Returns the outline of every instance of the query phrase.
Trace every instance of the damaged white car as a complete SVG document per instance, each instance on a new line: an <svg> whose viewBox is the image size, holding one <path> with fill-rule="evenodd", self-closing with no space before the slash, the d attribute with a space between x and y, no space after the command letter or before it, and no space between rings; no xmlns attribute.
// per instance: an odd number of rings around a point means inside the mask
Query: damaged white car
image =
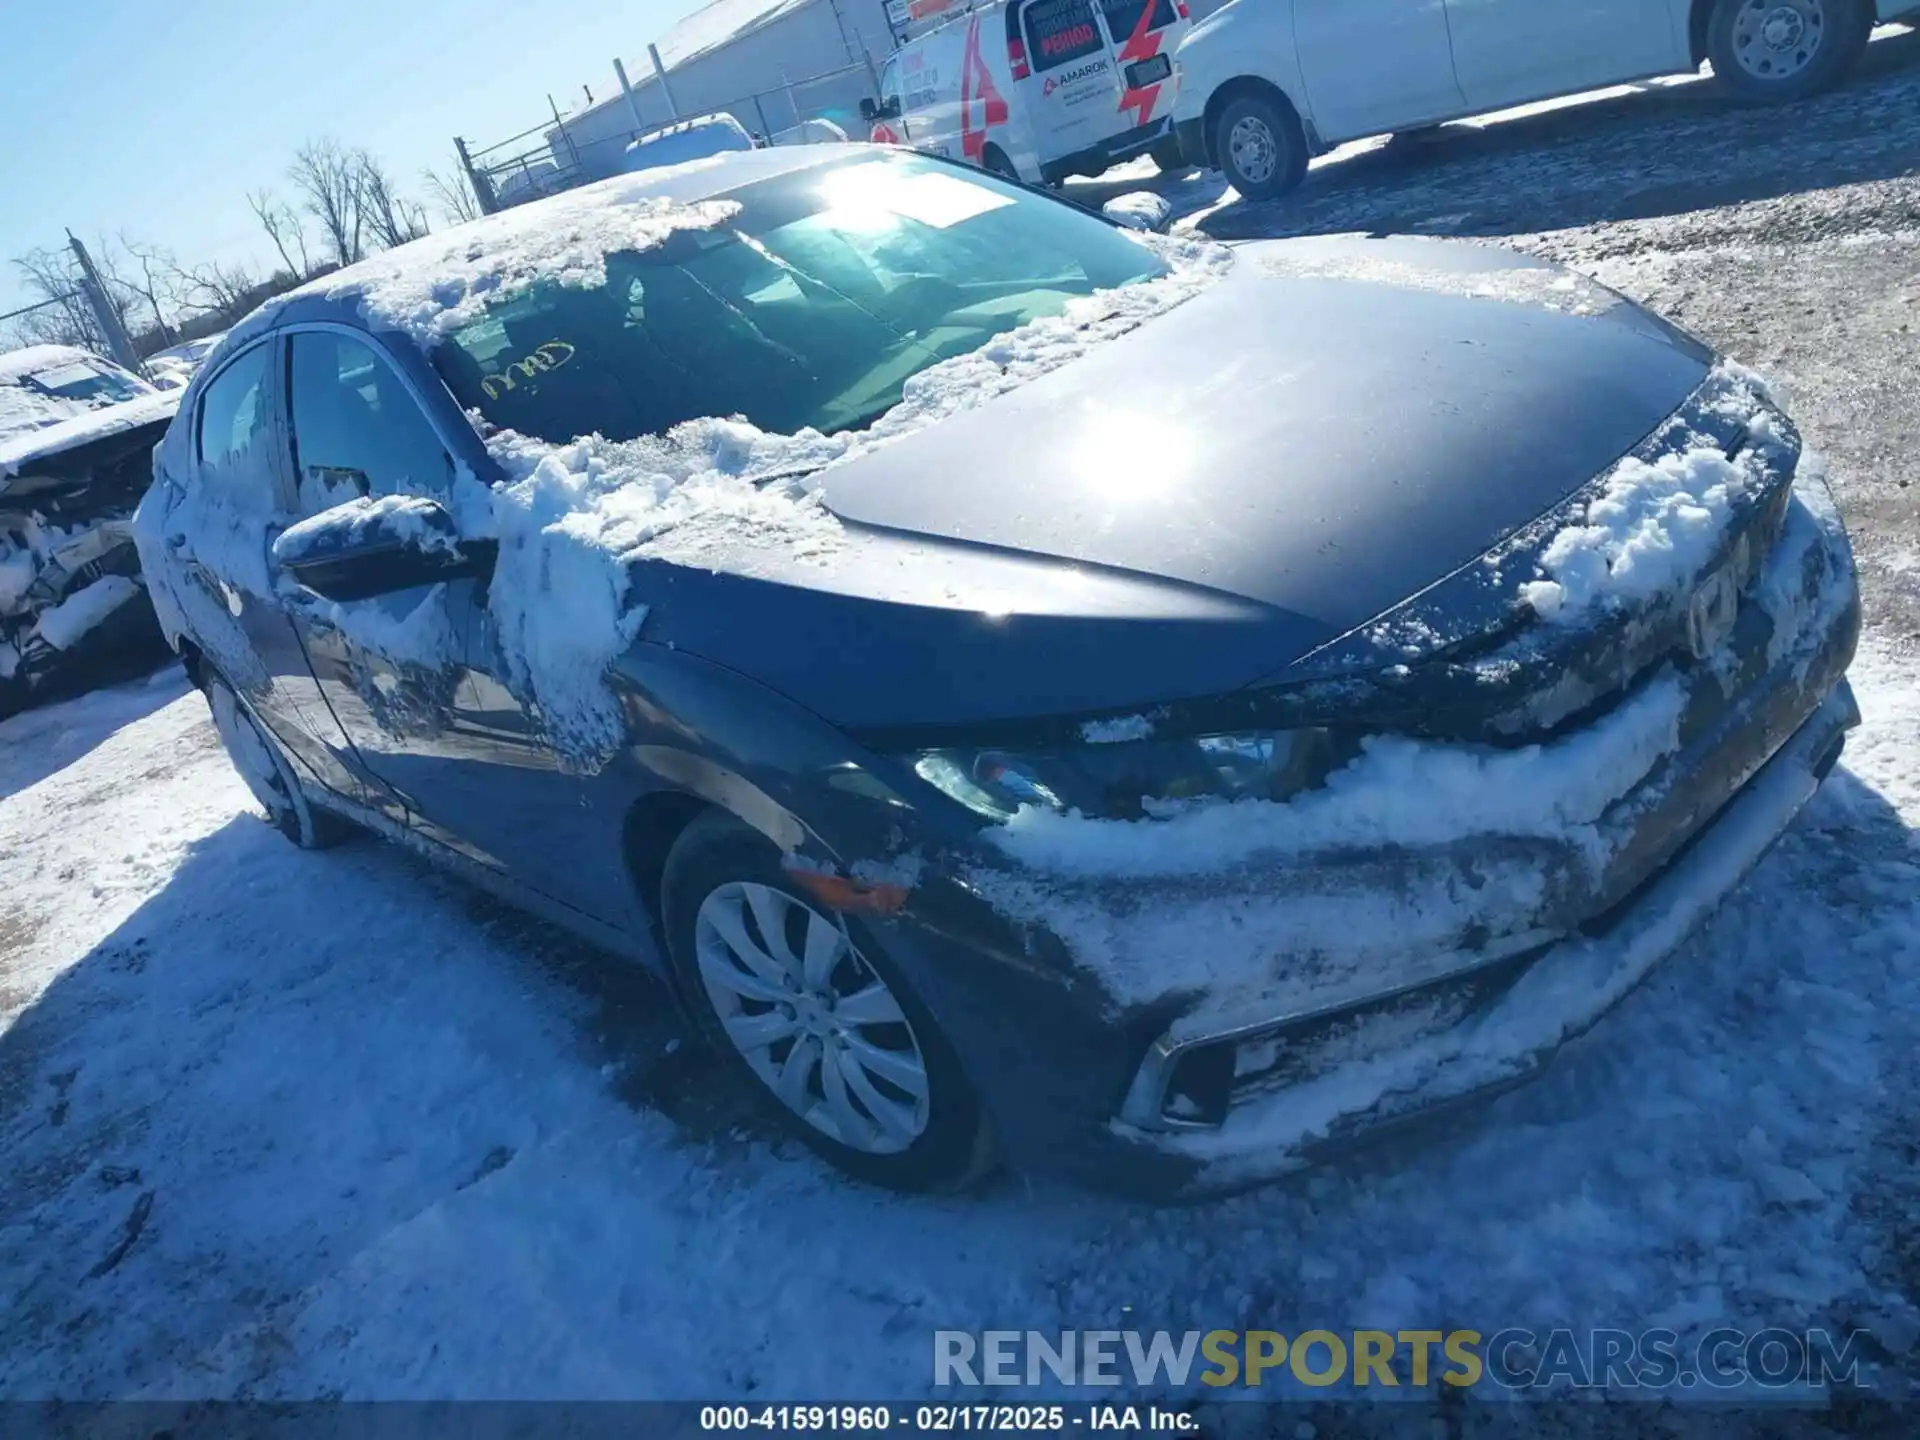
<svg viewBox="0 0 1920 1440"><path fill-rule="evenodd" d="M145 591L131 529L131 514L151 476L151 451L178 409L179 393L164 393L110 361L71 346L41 345L0 355L0 716L37 702L149 669L167 656Z"/></svg>

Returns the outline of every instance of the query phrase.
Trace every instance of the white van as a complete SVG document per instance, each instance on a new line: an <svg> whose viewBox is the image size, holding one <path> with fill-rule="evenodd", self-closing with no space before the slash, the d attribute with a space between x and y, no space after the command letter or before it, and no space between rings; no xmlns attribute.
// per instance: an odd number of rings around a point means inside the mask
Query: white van
<svg viewBox="0 0 1920 1440"><path fill-rule="evenodd" d="M1233 0L1193 27L1175 56L1178 140L1189 162L1219 168L1246 199L1269 200L1299 185L1311 155L1351 139L1427 125L1712 63L1717 82L1736 99L1753 102L1797 99L1836 81L1865 48L1875 19L1917 18L1920 0L1425 0Z"/></svg>
<svg viewBox="0 0 1920 1440"><path fill-rule="evenodd" d="M1183 164L1172 129L1171 52L1191 26L1188 0L990 0L902 45L882 70L880 102L862 102L874 142L901 144L967 161L1028 182L1055 185L1071 175L1097 176L1113 165L1145 153L1166 169Z"/></svg>

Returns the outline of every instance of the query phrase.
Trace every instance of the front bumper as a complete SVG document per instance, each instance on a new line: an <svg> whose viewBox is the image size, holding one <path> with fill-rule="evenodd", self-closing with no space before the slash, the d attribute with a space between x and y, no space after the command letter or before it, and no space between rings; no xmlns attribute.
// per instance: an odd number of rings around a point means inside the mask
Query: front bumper
<svg viewBox="0 0 1920 1440"><path fill-rule="evenodd" d="M1821 488L1794 503L1722 649L1687 666L1690 704L1676 753L1611 806L1599 825L1607 861L1597 867L1547 840L1482 835L1451 846L1284 862L1252 873L1044 889L1044 903L1025 908L991 892L995 929L974 922L918 937L956 952L919 973L977 977L988 949L1026 983L1021 999L990 1004L970 982L929 1000L940 1015L966 1014L954 1038L1016 1161L1108 1187L1171 1198L1233 1188L1294 1171L1369 1133L1525 1080L1641 982L1737 885L1818 788L1858 715L1844 676L1860 632L1859 594L1844 533ZM1207 984L1128 989L1115 978L1170 975L1169 955L1202 931L1237 947L1218 956Z"/></svg>
<svg viewBox="0 0 1920 1440"><path fill-rule="evenodd" d="M1606 923L1543 945L1493 957L1434 986L1378 997L1338 1012L1251 1023L1236 1031L1155 1043L1130 1089L1117 1132L1203 1165L1207 1186L1233 1186L1303 1167L1390 1123L1402 1122L1506 1089L1540 1072L1564 1043L1587 1031L1684 941L1756 865L1812 796L1839 757L1845 734L1860 718L1850 689L1842 680L1801 727L1684 850ZM1235 1050L1285 1049L1289 1036L1340 1046L1343 1062L1300 1084L1244 1093L1219 1126L1167 1129L1159 1106L1181 1057L1223 1042ZM1463 1012L1453 1024L1408 1036L1408 1012L1444 1015L1456 996ZM1380 1028L1392 1048L1368 1052L1364 1031ZM1356 1079L1372 1099L1362 1107L1351 1106Z"/></svg>
<svg viewBox="0 0 1920 1440"><path fill-rule="evenodd" d="M1186 119L1175 118L1174 128L1183 158L1189 164L1197 168L1212 168L1214 163L1207 149L1203 116L1196 116Z"/></svg>

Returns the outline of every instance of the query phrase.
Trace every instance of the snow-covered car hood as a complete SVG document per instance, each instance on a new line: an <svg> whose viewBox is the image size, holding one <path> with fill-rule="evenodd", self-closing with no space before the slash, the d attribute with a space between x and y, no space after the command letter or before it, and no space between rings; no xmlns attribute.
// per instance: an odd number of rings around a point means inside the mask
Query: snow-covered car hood
<svg viewBox="0 0 1920 1440"><path fill-rule="evenodd" d="M86 411L48 425L0 436L0 495L9 488L7 482L27 469L30 464L97 441L108 439L142 427L163 425L171 420L180 406L182 390L155 392L118 405Z"/></svg>
<svg viewBox="0 0 1920 1440"><path fill-rule="evenodd" d="M763 563L723 602L698 573L635 582L654 609L646 631L746 672L846 727L870 730L1063 714L1223 693L1271 676L1458 572L1607 472L1681 407L1709 375L1711 352L1664 322L1587 280L1508 252L1453 243L1341 239L1245 245L1226 278L1138 328L982 405L823 471L820 492L847 537L828 574L772 573Z"/></svg>
<svg viewBox="0 0 1920 1440"><path fill-rule="evenodd" d="M1272 608L1331 640L1471 561L1625 455L1701 384L1712 358L1702 347L1595 285L1553 289L1562 272L1505 252L1436 243L1356 241L1248 245L1223 283L1058 372L826 477L826 505L843 520L1168 579Z"/></svg>

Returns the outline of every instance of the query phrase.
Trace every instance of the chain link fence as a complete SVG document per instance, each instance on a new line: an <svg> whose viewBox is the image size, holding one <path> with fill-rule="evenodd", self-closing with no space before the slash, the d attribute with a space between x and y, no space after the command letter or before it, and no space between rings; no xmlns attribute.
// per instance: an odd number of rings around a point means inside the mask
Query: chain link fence
<svg viewBox="0 0 1920 1440"><path fill-rule="evenodd" d="M551 120L477 149L457 137L455 144L481 208L489 213L620 173L627 147L637 139L685 119L717 114L731 115L760 145L802 144L841 138L866 138L858 118L860 100L878 98L877 69L864 54L848 63L713 103L681 108L667 82L652 77L574 115L562 116L556 109Z"/></svg>

